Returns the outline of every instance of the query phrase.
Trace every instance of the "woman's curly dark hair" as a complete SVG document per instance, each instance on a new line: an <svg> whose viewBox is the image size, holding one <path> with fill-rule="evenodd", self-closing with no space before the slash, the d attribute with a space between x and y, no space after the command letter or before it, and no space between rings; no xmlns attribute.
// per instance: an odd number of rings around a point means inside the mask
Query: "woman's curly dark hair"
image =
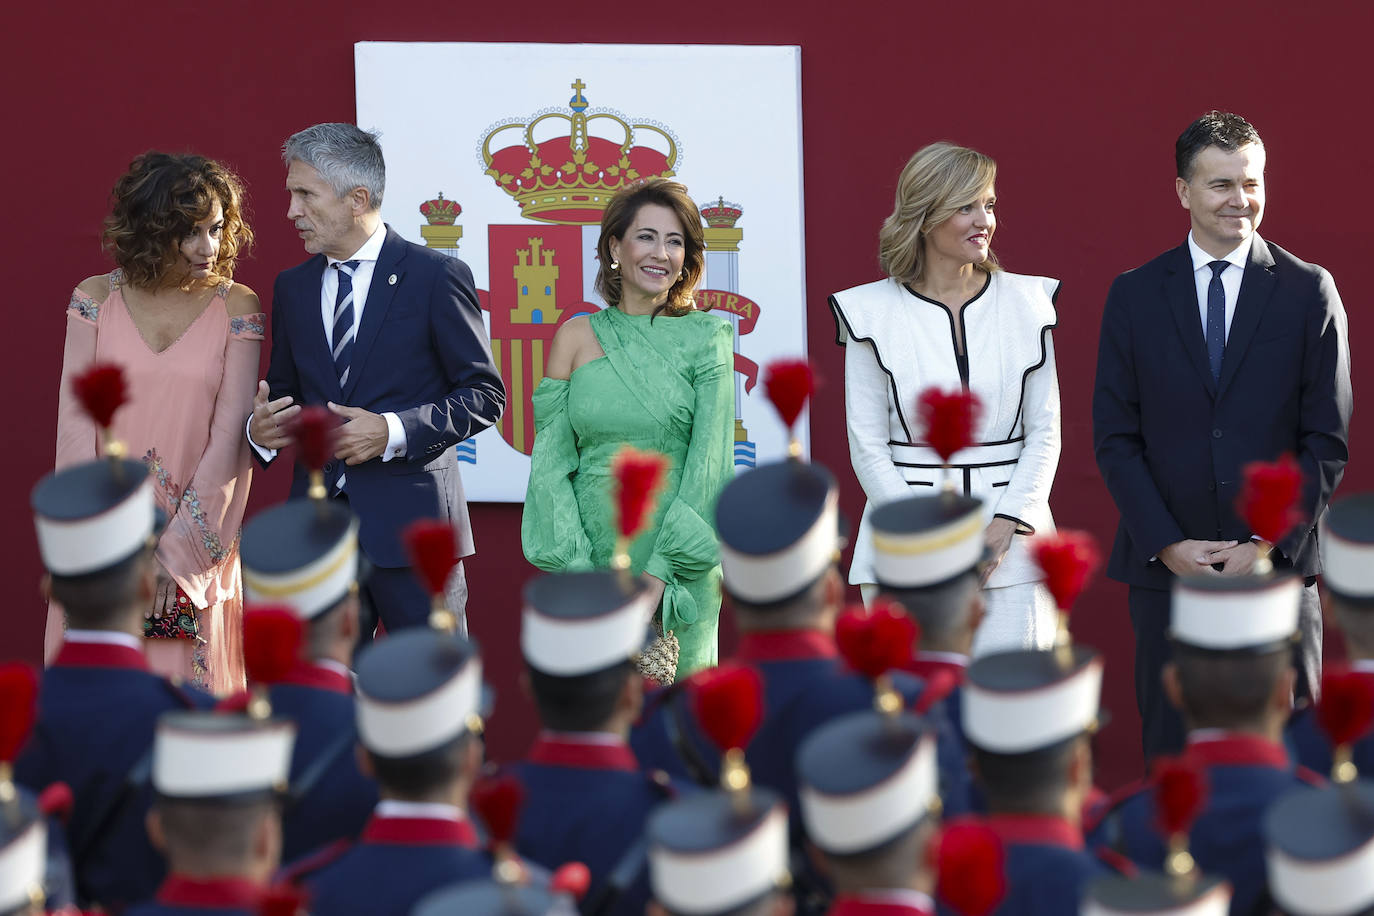
<svg viewBox="0 0 1374 916"><path fill-rule="evenodd" d="M180 262L179 244L195 228L195 224L211 215L216 199L223 207L223 228L218 255L206 283L217 284L231 281L237 257L248 252L254 236L244 217L244 190L241 180L224 165L202 156L151 151L134 158L127 173L118 180L112 192L113 207L104 224L103 245L124 273L126 281L135 287L154 288L182 285L186 278L174 269Z"/></svg>
<svg viewBox="0 0 1374 916"><path fill-rule="evenodd" d="M669 290L666 302L655 309L654 316L666 311L670 316L679 316L696 309L704 311L710 306L695 304L694 295L705 269L704 237L699 210L688 195L685 185L661 176L638 180L622 188L614 194L604 210L597 247L599 267L594 286L609 305L618 306L621 299L621 274L608 266L612 264L610 245L611 239L622 240L630 230L641 208L648 204L656 204L673 211L682 225L685 250L683 272Z"/></svg>

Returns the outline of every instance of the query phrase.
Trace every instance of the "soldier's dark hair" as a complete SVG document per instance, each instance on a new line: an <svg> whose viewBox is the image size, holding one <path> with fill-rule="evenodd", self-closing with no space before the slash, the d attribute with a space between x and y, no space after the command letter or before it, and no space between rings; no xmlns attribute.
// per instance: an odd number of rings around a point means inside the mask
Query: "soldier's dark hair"
<svg viewBox="0 0 1374 916"><path fill-rule="evenodd" d="M570 677L550 675L527 665L528 677L540 720L544 728L556 731L581 732L601 730L614 714L616 704L628 677L637 676L634 666L627 661L596 672Z"/></svg>
<svg viewBox="0 0 1374 916"><path fill-rule="evenodd" d="M1347 655L1374 656L1374 598L1349 597L1337 594L1328 589L1327 592L1335 620L1346 641Z"/></svg>
<svg viewBox="0 0 1374 916"><path fill-rule="evenodd" d="M875 847L860 852L841 855L828 852L824 853L832 881L843 894L848 888L885 887L898 887L907 885L923 860L924 850L936 826L937 818L926 816L888 840Z"/></svg>
<svg viewBox="0 0 1374 916"><path fill-rule="evenodd" d="M153 562L153 551L149 548L137 551L133 556L101 571L78 576L51 576L51 596L64 610L68 626L75 629L109 629L139 601L138 589L149 563Z"/></svg>
<svg viewBox="0 0 1374 916"><path fill-rule="evenodd" d="M1206 652L1176 643L1173 654L1183 699L1182 713L1191 729L1255 727L1263 723L1270 698L1279 679L1292 665L1291 649L1287 646L1262 654L1242 652Z"/></svg>
<svg viewBox="0 0 1374 916"><path fill-rule="evenodd" d="M185 869L193 863L203 869L232 870L251 860L256 831L261 820L278 809L278 803L271 799L232 802L174 799L159 797L154 802L169 848L166 854L171 865Z"/></svg>
<svg viewBox="0 0 1374 916"><path fill-rule="evenodd" d="M376 781L384 788L406 800L421 800L448 787L462 776L463 760L470 743L481 739L474 733L466 731L458 737L436 749L405 758L386 757L367 750Z"/></svg>
<svg viewBox="0 0 1374 916"><path fill-rule="evenodd" d="M879 595L898 604L921 626L921 647L936 651L944 649L950 651L963 635L969 623L973 605L980 588L978 572L974 569L945 582L922 588L899 588L880 585Z"/></svg>
<svg viewBox="0 0 1374 916"><path fill-rule="evenodd" d="M1213 146L1227 152L1233 152L1246 145L1255 144L1263 145L1260 136L1254 127L1242 117L1236 114L1214 110L1203 115L1190 124L1177 139L1175 152L1177 175L1186 181L1190 180L1197 155L1205 148Z"/></svg>
<svg viewBox="0 0 1374 916"><path fill-rule="evenodd" d="M977 781L983 791L990 813L1038 814L1055 813L1061 810L1064 793L1070 789L1070 771L1074 753L1080 742L1088 742L1088 735L1079 734L1046 748L1019 754L1004 754L989 752L970 743L969 750Z"/></svg>

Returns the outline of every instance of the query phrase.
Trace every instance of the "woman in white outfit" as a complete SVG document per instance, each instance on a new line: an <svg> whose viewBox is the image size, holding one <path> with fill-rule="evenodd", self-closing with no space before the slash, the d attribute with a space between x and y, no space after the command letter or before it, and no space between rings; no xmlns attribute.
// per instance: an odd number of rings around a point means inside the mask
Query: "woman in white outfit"
<svg viewBox="0 0 1374 916"><path fill-rule="evenodd" d="M941 142L923 148L913 156L900 174L894 210L879 233L880 263L888 278L835 293L830 299L840 343L846 347L846 409L852 464L868 499L848 581L860 585L867 602L876 593L869 516L874 506L917 493L936 493L943 483L940 457L922 441L915 406L923 388L964 386L976 393L985 408L976 430L978 443L953 455L955 489L984 501L988 555L983 584L987 614L974 640L973 654L1053 645L1056 610L1027 547L1028 535L1054 531L1048 500L1060 452L1060 403L1052 340L1059 281L1001 271L990 247L995 228L995 161L973 150Z"/></svg>

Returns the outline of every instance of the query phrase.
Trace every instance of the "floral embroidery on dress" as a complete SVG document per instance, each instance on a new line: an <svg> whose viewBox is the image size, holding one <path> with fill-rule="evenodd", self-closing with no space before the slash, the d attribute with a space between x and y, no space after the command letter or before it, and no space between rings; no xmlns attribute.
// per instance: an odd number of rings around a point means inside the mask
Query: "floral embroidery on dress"
<svg viewBox="0 0 1374 916"><path fill-rule="evenodd" d="M181 504L189 513L200 532L203 545L213 563L220 563L228 554L219 537L210 527L206 520L206 513L202 506L197 492L194 486L189 486L184 489Z"/></svg>
<svg viewBox="0 0 1374 916"><path fill-rule="evenodd" d="M170 479L170 475L164 466L161 458L155 449L149 449L143 457L143 461L155 478L158 485L168 497L169 504L175 509L183 498L180 487Z"/></svg>
<svg viewBox="0 0 1374 916"><path fill-rule="evenodd" d="M73 292L68 308L76 310L83 318L93 322L97 320L100 305L90 296L78 290Z"/></svg>
<svg viewBox="0 0 1374 916"><path fill-rule="evenodd" d="M265 316L262 312L237 316L230 318L230 333L236 336L248 332L263 335L265 331Z"/></svg>
<svg viewBox="0 0 1374 916"><path fill-rule="evenodd" d="M173 609L157 617L152 616L151 612L145 615L144 632L145 638L189 639L194 640L199 637L199 625L198 610L183 590L177 586Z"/></svg>

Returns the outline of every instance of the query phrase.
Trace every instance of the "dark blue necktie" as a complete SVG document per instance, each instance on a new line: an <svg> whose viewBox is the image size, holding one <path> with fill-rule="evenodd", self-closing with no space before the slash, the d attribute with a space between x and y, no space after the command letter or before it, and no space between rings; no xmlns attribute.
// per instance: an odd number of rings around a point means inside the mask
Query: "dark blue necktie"
<svg viewBox="0 0 1374 916"><path fill-rule="evenodd" d="M334 263L338 273L338 287L336 297L332 335L334 364L341 388L346 387L354 342L353 274L360 263L359 259Z"/></svg>
<svg viewBox="0 0 1374 916"><path fill-rule="evenodd" d="M1225 321L1226 303L1225 291L1221 278L1222 272L1230 265L1228 261L1216 260L1208 264L1213 273L1208 288L1206 324L1206 343L1210 367L1214 380L1219 381L1226 340L1226 325Z"/></svg>

